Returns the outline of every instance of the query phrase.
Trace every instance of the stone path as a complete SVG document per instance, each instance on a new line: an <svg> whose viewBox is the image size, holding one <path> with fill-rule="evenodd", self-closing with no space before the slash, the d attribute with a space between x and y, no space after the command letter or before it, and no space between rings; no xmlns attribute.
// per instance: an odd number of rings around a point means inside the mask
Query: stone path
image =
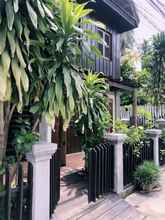
<svg viewBox="0 0 165 220"><path fill-rule="evenodd" d="M141 214L145 216L144 220L165 220L165 167L161 169L161 176L160 178L161 190L153 192L146 194L134 193L131 195L127 197L126 201L131 205L135 207Z"/></svg>

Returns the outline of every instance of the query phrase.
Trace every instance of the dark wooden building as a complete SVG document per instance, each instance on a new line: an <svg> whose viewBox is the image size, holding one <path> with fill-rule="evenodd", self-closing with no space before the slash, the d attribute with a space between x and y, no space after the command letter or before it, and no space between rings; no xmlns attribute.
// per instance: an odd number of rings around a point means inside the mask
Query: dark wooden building
<svg viewBox="0 0 165 220"><path fill-rule="evenodd" d="M101 44L91 40L89 43L91 45L97 46L100 51L102 56L98 58L95 54L91 54L93 61L92 63L85 54L82 56L81 63L82 66L95 72L101 72L106 75L109 80L111 91L109 94L109 98L111 111L114 119L118 119L119 115L120 107L120 90L122 89L127 90L133 93L135 89L120 81L120 68L121 46L120 37L122 33L132 30L138 27L139 20L133 0L96 0L95 3L89 2L88 7L94 9L90 17L96 21L100 21L104 25L100 28L90 24L86 25L84 28L100 34L101 37L106 44ZM71 153L76 152L80 150L79 140L72 128L69 128L67 135L67 142L66 147L67 153Z"/></svg>

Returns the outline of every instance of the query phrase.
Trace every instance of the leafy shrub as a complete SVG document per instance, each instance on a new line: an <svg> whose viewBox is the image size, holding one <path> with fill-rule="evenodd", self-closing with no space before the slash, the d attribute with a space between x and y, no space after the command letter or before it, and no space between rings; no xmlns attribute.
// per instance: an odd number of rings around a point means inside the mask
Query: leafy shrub
<svg viewBox="0 0 165 220"><path fill-rule="evenodd" d="M122 133L127 134L128 130L128 125L120 120L117 120L115 123L115 132L120 133Z"/></svg>
<svg viewBox="0 0 165 220"><path fill-rule="evenodd" d="M139 107L138 109L138 113L137 111L139 117L144 117L145 119L145 127L148 128L152 128L153 127L152 116L151 112L147 111L146 111L144 107Z"/></svg>
<svg viewBox="0 0 165 220"><path fill-rule="evenodd" d="M27 153L31 151L32 147L32 145L36 143L38 141L38 137L39 137L37 133L31 131L21 130L19 134L18 133L15 139L15 147L17 158L21 157Z"/></svg>
<svg viewBox="0 0 165 220"><path fill-rule="evenodd" d="M140 150L143 146L143 142L145 138L144 129L142 126L137 127L133 126L129 128L127 133L127 137L125 141L125 143L129 145L129 147L132 147L134 155L135 154L138 158L140 155Z"/></svg>
<svg viewBox="0 0 165 220"><path fill-rule="evenodd" d="M141 142L144 138L144 128L141 126L137 127L133 126L129 128L126 134L127 134L127 137L125 142L131 145L134 145Z"/></svg>
<svg viewBox="0 0 165 220"><path fill-rule="evenodd" d="M123 122L119 120L117 122L116 120L115 127L115 132L119 133L123 133L127 135L127 137L125 141L125 144L127 144L134 149L133 150L133 151L136 156L139 156L140 154L140 150L143 146L143 143L142 143L145 138L144 129L142 126L137 127L133 126L129 128L128 129L128 125Z"/></svg>
<svg viewBox="0 0 165 220"><path fill-rule="evenodd" d="M142 187L154 184L155 182L156 184L159 178L159 168L152 162L148 161L144 161L144 163L137 168L134 174L134 179L136 186L140 186Z"/></svg>

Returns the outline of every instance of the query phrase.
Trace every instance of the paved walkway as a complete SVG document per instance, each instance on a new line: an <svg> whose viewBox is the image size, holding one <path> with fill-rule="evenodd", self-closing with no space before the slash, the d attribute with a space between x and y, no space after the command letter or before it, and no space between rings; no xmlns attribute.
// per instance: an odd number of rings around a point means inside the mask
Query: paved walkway
<svg viewBox="0 0 165 220"><path fill-rule="evenodd" d="M126 201L131 205L135 207L141 214L145 216L144 219L147 220L165 220L165 167L161 169L161 176L160 178L161 190L149 193L148 194L134 193L128 197L127 197Z"/></svg>

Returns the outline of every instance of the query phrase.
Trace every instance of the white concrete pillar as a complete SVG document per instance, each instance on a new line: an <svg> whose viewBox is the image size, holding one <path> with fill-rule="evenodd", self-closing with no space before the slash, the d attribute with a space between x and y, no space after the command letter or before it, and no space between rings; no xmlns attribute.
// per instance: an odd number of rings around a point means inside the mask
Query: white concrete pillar
<svg viewBox="0 0 165 220"><path fill-rule="evenodd" d="M161 130L157 129L147 129L145 132L148 136L149 137L152 139L153 139L153 147L154 149L153 148L154 154L154 162L158 167L159 165L159 139L161 132Z"/></svg>
<svg viewBox="0 0 165 220"><path fill-rule="evenodd" d="M28 161L33 164L33 186L32 211L32 220L50 220L49 214L50 198L50 160L52 156L56 151L57 147L56 144L43 143L39 143L32 146L32 152L27 154L26 156Z"/></svg>
<svg viewBox="0 0 165 220"><path fill-rule="evenodd" d="M114 191L118 194L120 195L123 192L124 188L124 183L123 178L124 180L123 173L123 144L126 138L126 136L125 134L111 133L106 135L106 139L110 141L114 146Z"/></svg>
<svg viewBox="0 0 165 220"><path fill-rule="evenodd" d="M46 122L45 118L42 118L42 119L39 125L40 142L44 142L51 143L52 135L52 127Z"/></svg>

